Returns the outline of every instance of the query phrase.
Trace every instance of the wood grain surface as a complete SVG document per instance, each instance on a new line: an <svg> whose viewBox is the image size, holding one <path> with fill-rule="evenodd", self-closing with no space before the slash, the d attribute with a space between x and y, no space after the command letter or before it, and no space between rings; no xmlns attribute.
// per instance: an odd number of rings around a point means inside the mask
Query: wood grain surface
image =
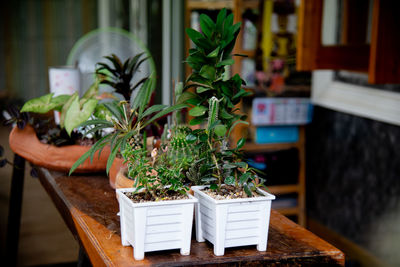
<svg viewBox="0 0 400 267"><path fill-rule="evenodd" d="M199 243L192 239L190 256L181 256L178 250L171 250L145 253L145 259L141 261L134 261L132 247L125 247L121 246L119 218L117 214L118 206L114 190L110 187L107 176L92 176L84 175L68 176L63 173L48 170L44 168L38 168L40 181L52 199L72 233L84 248L94 266L206 266L264 266L268 264L275 266L291 266L295 265L308 266L344 265L344 256L342 252L305 229L294 223L276 211L272 211L270 225L267 252L258 252L255 246L251 246L235 248L227 248L224 256L214 256L212 243Z"/></svg>

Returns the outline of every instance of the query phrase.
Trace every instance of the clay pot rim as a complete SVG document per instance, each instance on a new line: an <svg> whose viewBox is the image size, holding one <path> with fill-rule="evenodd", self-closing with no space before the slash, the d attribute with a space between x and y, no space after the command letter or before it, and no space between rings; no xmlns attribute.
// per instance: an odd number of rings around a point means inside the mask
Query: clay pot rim
<svg viewBox="0 0 400 267"><path fill-rule="evenodd" d="M40 142L33 127L28 125L23 129L19 129L18 127L14 127L10 133L9 138L9 144L12 151L35 165L58 171L64 171L68 172L77 159L81 157L86 152L91 148L91 146L73 145L69 145L60 147ZM95 159L91 165L90 159L87 160L75 170L76 173L105 172L108 157L110 153L109 147L105 147L98 159L96 152Z"/></svg>

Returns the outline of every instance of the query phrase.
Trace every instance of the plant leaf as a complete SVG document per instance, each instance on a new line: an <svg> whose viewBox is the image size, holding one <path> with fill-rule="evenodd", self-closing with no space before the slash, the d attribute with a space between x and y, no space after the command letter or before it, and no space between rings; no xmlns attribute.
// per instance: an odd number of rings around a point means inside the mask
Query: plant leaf
<svg viewBox="0 0 400 267"><path fill-rule="evenodd" d="M205 87L197 87L196 90L197 93L199 94L212 89L213 88Z"/></svg>
<svg viewBox="0 0 400 267"><path fill-rule="evenodd" d="M252 195L252 193L250 189L247 184L243 184L245 185L243 187L245 192L250 198Z"/></svg>
<svg viewBox="0 0 400 267"><path fill-rule="evenodd" d="M65 103L70 99L71 95L58 95L60 96L53 97L51 100L51 104L53 104L55 105L54 109L60 111Z"/></svg>
<svg viewBox="0 0 400 267"><path fill-rule="evenodd" d="M236 125L241 124L249 125L249 123L245 121L239 120L240 121L235 121L237 122L233 123L229 130L228 135L229 136L230 136L231 132L234 128Z"/></svg>
<svg viewBox="0 0 400 267"><path fill-rule="evenodd" d="M98 102L98 100L94 99L90 99L85 103L81 107L79 103L78 97L77 96L73 102L72 102L70 107L67 111L65 117L64 125L66 130L69 135L71 135L72 130L77 127L83 122L87 120L92 114L93 113Z"/></svg>
<svg viewBox="0 0 400 267"><path fill-rule="evenodd" d="M65 128L65 118L66 114L70 107L73 102L77 99L79 99L78 93L74 93L64 105L61 111L60 118L60 126L61 128Z"/></svg>
<svg viewBox="0 0 400 267"><path fill-rule="evenodd" d="M163 105L162 104L158 105L154 105L148 108L139 116L139 120L140 120L145 117L155 112L157 112L167 107L167 105Z"/></svg>
<svg viewBox="0 0 400 267"><path fill-rule="evenodd" d="M97 78L96 80L85 93L82 97L83 98L92 98L96 96L97 94L98 96L99 86L99 81Z"/></svg>
<svg viewBox="0 0 400 267"><path fill-rule="evenodd" d="M247 172L245 173L243 173L240 177L239 183L241 184L245 184L247 182L251 175L251 173Z"/></svg>
<svg viewBox="0 0 400 267"><path fill-rule="evenodd" d="M231 176L229 176L225 178L224 183L228 185L234 185L235 183L235 177Z"/></svg>
<svg viewBox="0 0 400 267"><path fill-rule="evenodd" d="M27 112L42 113L46 113L55 108L57 104L51 103L51 100L54 94L52 93L51 93L46 95L36 98L30 100L25 103L20 112Z"/></svg>
<svg viewBox="0 0 400 267"><path fill-rule="evenodd" d="M215 29L215 25L213 21L212 21L210 17L205 14L201 14L199 18L200 18L200 26L202 30L203 33L209 38L211 38L212 33Z"/></svg>
<svg viewBox="0 0 400 267"><path fill-rule="evenodd" d="M93 145L89 150L82 155L72 166L69 172L69 176L70 175L76 170L76 168L80 165L87 159L94 149L93 150Z"/></svg>
<svg viewBox="0 0 400 267"><path fill-rule="evenodd" d="M203 77L210 80L214 80L215 78L216 71L214 67L210 65L204 65L200 70L199 74Z"/></svg>
<svg viewBox="0 0 400 267"><path fill-rule="evenodd" d="M205 121L205 117L197 117L195 118L194 118L189 121L189 125L193 126L196 125L203 123Z"/></svg>
<svg viewBox="0 0 400 267"><path fill-rule="evenodd" d="M225 125L219 124L214 127L214 131L216 135L221 137L225 135L227 131L227 129Z"/></svg>
<svg viewBox="0 0 400 267"><path fill-rule="evenodd" d="M211 190L215 190L219 188L218 187L216 184L211 184L210 187Z"/></svg>
<svg viewBox="0 0 400 267"><path fill-rule="evenodd" d="M119 151L120 145L122 141L122 138L121 138L119 139L118 139L113 147L111 152L109 156L107 161L106 172L108 174L112 164L115 158L118 151Z"/></svg>
<svg viewBox="0 0 400 267"><path fill-rule="evenodd" d="M186 139L186 141L190 144L195 143L193 142L197 141L197 136L193 134L188 134L185 139Z"/></svg>
<svg viewBox="0 0 400 267"><path fill-rule="evenodd" d="M204 115L206 113L207 109L206 107L202 106L197 106L189 110L189 115L194 117L198 117Z"/></svg>
<svg viewBox="0 0 400 267"><path fill-rule="evenodd" d="M219 67L229 65L233 65L235 61L231 58L232 59L226 59L221 61L216 64L216 67Z"/></svg>
<svg viewBox="0 0 400 267"><path fill-rule="evenodd" d="M158 113L148 120L142 125L142 129L156 120L164 116L165 115L174 111L180 110L184 108L189 107L185 104L180 104L176 105L166 108L162 110Z"/></svg>
<svg viewBox="0 0 400 267"><path fill-rule="evenodd" d="M239 149L243 147L244 145L246 140L244 139L246 138L241 137L243 138L240 138L237 142L237 149Z"/></svg>

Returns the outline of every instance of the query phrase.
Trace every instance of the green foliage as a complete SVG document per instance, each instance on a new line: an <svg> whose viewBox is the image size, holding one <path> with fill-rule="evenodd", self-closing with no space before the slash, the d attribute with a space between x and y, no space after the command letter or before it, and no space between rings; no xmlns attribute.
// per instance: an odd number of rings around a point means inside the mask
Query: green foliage
<svg viewBox="0 0 400 267"><path fill-rule="evenodd" d="M171 112L179 110L187 106L183 104L170 107L159 105L148 107L150 96L154 89L148 81L152 79L148 79L140 88L134 103L129 104L128 102L124 101L119 102L115 101L104 103L104 106L111 115L103 119L89 120L81 124L81 126L89 126L92 128L85 134L90 134L97 131L109 128L114 128L114 131L103 138L97 141L95 145L74 164L70 170L70 174L89 157L93 159L95 153L110 143L111 148L111 153L108 159L106 169L108 173L116 156L119 151L123 151L128 144L131 138L143 134L144 128L163 116Z"/></svg>
<svg viewBox="0 0 400 267"><path fill-rule="evenodd" d="M72 95L61 95L54 97L54 94L52 93L36 98L30 100L25 103L20 112L46 113L52 110L56 110L61 112L60 117L60 126L65 129L71 137L71 131L87 120L88 120L98 106L98 100L96 99L98 92L99 82L95 81L91 87L87 91L83 97L80 100L77 92Z"/></svg>
<svg viewBox="0 0 400 267"><path fill-rule="evenodd" d="M189 113L192 116L197 117L189 124L193 125L205 123L208 117L209 105L209 99L215 97L220 100L220 106L218 110L221 123L226 129L230 129L236 121L244 121L246 117L242 114L234 113L235 105L239 103L242 98L251 94L241 87L245 83L238 74L229 79L225 79L227 69L225 68L235 63L231 54L240 29L240 23L233 24L233 14L228 15L225 8L218 15L216 22L212 21L207 15L203 14L200 17L200 25L202 33L192 29L186 29L186 32L196 47L189 50L189 55L186 61L192 68L193 72L186 81L185 90L195 86L196 95L186 91L177 102L189 104L193 106ZM220 126L218 133L222 133L222 129Z"/></svg>
<svg viewBox="0 0 400 267"><path fill-rule="evenodd" d="M245 139L241 138L233 149L228 148L229 135L234 127L240 123L245 123L246 116L236 112L236 106L245 97L251 94L241 87L246 83L236 74L231 78L227 78L228 66L235 64L231 54L240 28L240 23L233 24L233 14L228 15L224 8L218 15L215 23L207 15L201 14L200 19L201 33L188 28L186 32L195 45L195 48L189 50L189 55L186 61L192 68L193 72L186 81L185 90L180 96L176 103L186 103L192 107L188 114L194 117L188 124L193 125L205 125L204 129L199 129L185 132L186 136L186 143L193 146L192 161L186 172L187 178L195 184L210 184L211 190L220 190L223 183L242 188L248 196L252 196L252 192L259 186L257 173L242 160L243 156L241 149L244 145ZM192 87L196 89L192 92L187 90Z"/></svg>
<svg viewBox="0 0 400 267"><path fill-rule="evenodd" d="M184 184L184 162L175 162L171 165L168 161L168 155L161 150L160 153L154 152L151 158L147 157L147 151L144 149L134 149L128 145L122 152L124 158L128 164L128 176L135 179L134 187L138 193L141 189L146 188L145 193L150 195L157 200L160 200L168 195L168 191L174 191L184 195L188 189Z"/></svg>
<svg viewBox="0 0 400 267"><path fill-rule="evenodd" d="M55 93L51 93L46 95L36 98L30 100L25 103L21 110L21 112L28 112L39 113L43 114L48 112L52 110L58 110L67 102L70 97L69 95L61 95L53 98L54 94Z"/></svg>
<svg viewBox="0 0 400 267"><path fill-rule="evenodd" d="M115 89L117 93L121 94L127 101L131 100L131 93L142 84L148 80L148 78L144 78L135 84L132 84L132 80L135 76L138 71L140 66L149 58L144 56L145 53L140 53L133 57L128 59L124 62L120 61L122 60L114 54L105 57L110 63L109 65L104 63L97 63L96 73L104 77L100 83L109 85ZM153 91L155 87L155 75L149 77L151 81L150 81Z"/></svg>

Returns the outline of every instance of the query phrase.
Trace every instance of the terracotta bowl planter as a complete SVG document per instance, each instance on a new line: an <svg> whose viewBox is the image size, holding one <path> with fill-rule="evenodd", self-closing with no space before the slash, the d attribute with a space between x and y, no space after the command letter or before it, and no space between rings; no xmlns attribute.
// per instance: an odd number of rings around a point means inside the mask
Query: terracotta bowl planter
<svg viewBox="0 0 400 267"><path fill-rule="evenodd" d="M127 165L123 163L124 159L116 157L110 169L109 174L109 181L110 185L113 189L120 188L122 188L116 186L117 177L122 176L125 171L127 167ZM123 169L124 169L124 171L121 175L120 170ZM128 179L127 177L126 179Z"/></svg>
<svg viewBox="0 0 400 267"><path fill-rule="evenodd" d="M134 184L135 180L129 179L126 175L127 171L127 167L125 166L120 168L116 175L115 183L115 187L116 189L123 188L132 188Z"/></svg>
<svg viewBox="0 0 400 267"><path fill-rule="evenodd" d="M22 131L16 127L13 128L10 134L9 139L10 148L17 154L32 163L39 166L58 171L68 172L74 163L86 152L90 149L90 146L71 145L67 146L59 147L42 143L37 137L35 131L31 126L27 125ZM74 171L77 173L100 172L105 171L108 157L110 153L109 147L105 147L102 152L99 159L97 152L91 164L89 158Z"/></svg>

